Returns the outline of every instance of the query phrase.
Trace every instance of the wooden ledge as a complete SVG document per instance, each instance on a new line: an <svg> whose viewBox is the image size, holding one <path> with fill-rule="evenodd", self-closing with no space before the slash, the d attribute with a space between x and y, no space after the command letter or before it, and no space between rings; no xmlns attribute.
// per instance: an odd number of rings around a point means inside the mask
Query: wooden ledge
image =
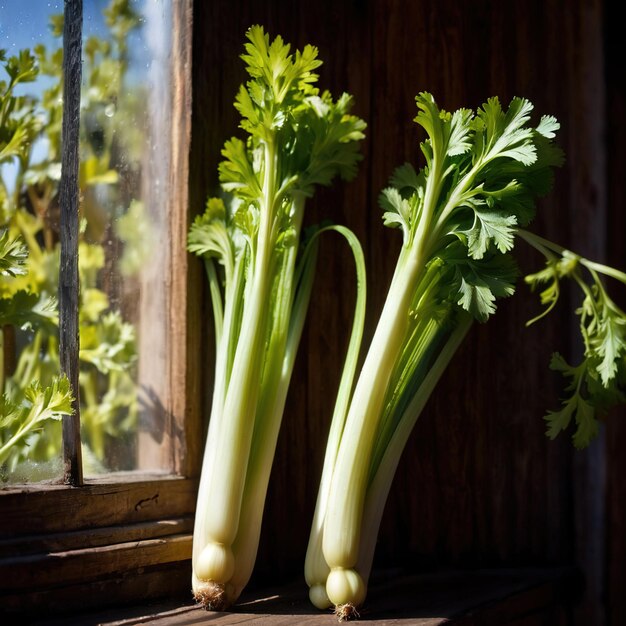
<svg viewBox="0 0 626 626"><path fill-rule="evenodd" d="M124 524L132 524L194 514L198 480L162 474L148 474L141 472L108 475L86 481L82 487L72 487L56 484L39 484L5 487L0 490L0 541L21 536L49 533L59 533Z"/></svg>
<svg viewBox="0 0 626 626"><path fill-rule="evenodd" d="M579 574L571 568L552 569L517 569L444 572L425 575L401 575L397 572L379 573L372 581L368 600L361 612L361 620L375 626L440 626L447 624L466 626L502 626L522 623L526 626L562 623L582 590ZM303 581L279 588L248 591L231 613L215 613L207 612L191 603L156 604L60 619L29 622L34 626L57 626L98 624L102 626L131 626L148 623L158 626L202 625L221 626L244 624L248 626L284 626L296 624L304 626L320 626L336 624L338 620L329 612L318 612L308 602Z"/></svg>

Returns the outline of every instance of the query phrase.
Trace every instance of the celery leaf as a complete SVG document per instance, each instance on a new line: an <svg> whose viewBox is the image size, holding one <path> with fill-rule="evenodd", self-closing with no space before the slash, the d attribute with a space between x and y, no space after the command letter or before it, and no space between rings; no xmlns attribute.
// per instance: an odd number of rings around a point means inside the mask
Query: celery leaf
<svg viewBox="0 0 626 626"><path fill-rule="evenodd" d="M29 272L26 267L26 263L28 256L28 249L20 238L10 238L8 230L4 230L0 235L0 275L15 277L19 275L25 275Z"/></svg>
<svg viewBox="0 0 626 626"><path fill-rule="evenodd" d="M495 299L511 296L515 290L515 282L518 275L517 266L511 257L500 254L494 254L479 261L465 261L461 259L452 259L448 262L455 267L454 281L449 286L455 285L457 301L458 305L469 313L479 322L485 322L496 310Z"/></svg>
<svg viewBox="0 0 626 626"><path fill-rule="evenodd" d="M28 437L48 420L59 420L65 415L72 415L72 405L73 399L69 381L65 375L53 379L52 383L44 389L37 380L24 390L23 397L17 400L12 400L5 394L0 397L0 466L12 457L16 460L27 457Z"/></svg>

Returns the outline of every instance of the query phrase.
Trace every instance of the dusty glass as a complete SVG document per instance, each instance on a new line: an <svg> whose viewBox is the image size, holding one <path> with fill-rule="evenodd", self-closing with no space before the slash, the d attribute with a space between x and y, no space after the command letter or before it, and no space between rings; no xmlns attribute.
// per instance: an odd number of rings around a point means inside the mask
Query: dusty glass
<svg viewBox="0 0 626 626"><path fill-rule="evenodd" d="M86 476L117 470L164 469L161 459L168 457L158 451L165 413L160 398L168 376L164 337L167 252L163 246L166 221L164 192L170 164L167 158L169 113L170 2L166 0L93 0L84 3L80 155L81 232L79 245L80 299L80 398L84 472ZM31 0L27 3L0 2L0 48L5 48L2 94L10 90L15 102L12 118L27 114L32 118L21 154L3 157L0 137L0 172L2 176L0 231L20 240L27 251L26 271L17 276L2 275L0 297L6 306L19 290L31 298L23 303L33 314L31 320L2 320L2 391L6 396L0 421L0 446L11 440L20 425L15 406L24 420L38 397L32 390L35 383L43 393L58 381L57 320L53 301L58 283L59 229L58 185L60 177L62 87L61 83L61 42L63 1ZM20 482L60 476L61 429L58 415L51 414L35 424L0 461L4 481ZM21 64L33 74L13 85L12 67Z"/></svg>

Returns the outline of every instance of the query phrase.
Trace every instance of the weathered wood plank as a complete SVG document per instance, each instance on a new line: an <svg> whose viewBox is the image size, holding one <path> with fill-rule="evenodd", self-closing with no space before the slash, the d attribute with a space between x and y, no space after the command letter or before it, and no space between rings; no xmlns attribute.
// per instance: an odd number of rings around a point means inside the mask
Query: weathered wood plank
<svg viewBox="0 0 626 626"><path fill-rule="evenodd" d="M203 449L202 434L204 426L201 406L203 395L203 382L201 376L207 356L202 350L198 338L201 334L201 298L194 297L204 276L197 265L190 266L186 244L188 231L191 220L188 202L192 99L192 0L183 0L172 4L173 31L172 44L172 121L171 126L172 166L169 173L169 203L168 212L172 259L169 297L167 310L170 336L168 381L170 389L172 423L170 441L173 456L171 466L174 472L185 476L196 477L200 475L200 461Z"/></svg>
<svg viewBox="0 0 626 626"><path fill-rule="evenodd" d="M188 560L191 556L192 538L190 534L162 538L136 541L98 547L9 558L0 560L0 577L2 584L0 595L31 588L35 590L58 586L60 581L65 585L115 576L132 569Z"/></svg>
<svg viewBox="0 0 626 626"><path fill-rule="evenodd" d="M50 622L65 626L66 624L90 626L96 623L93 616L79 613L89 610L102 610L103 606L113 603L121 605L146 601L165 600L171 598L187 601L190 595L189 582L191 575L190 561L141 568L115 573L107 579L82 582L78 584L42 590L25 589L22 593L4 597L1 613L8 623L33 624L48 621L46 617L52 614L64 615Z"/></svg>
<svg viewBox="0 0 626 626"><path fill-rule="evenodd" d="M546 616L556 617L564 615L574 579L570 570L493 570L491 571L451 572L420 576L407 576L392 572L372 586L370 598L361 613L361 620L374 626L439 626L445 624L457 624L465 626L504 626L522 618ZM232 625L236 624L276 626L296 624L304 626L318 626L336 624L338 620L329 612L319 612L311 606L303 587L303 581L276 588L267 588L245 592L240 603L229 613L209 613L189 602L106 612L88 616L92 623L96 622L104 626L129 626L148 622L160 626L200 624ZM60 622L42 621L34 623L49 626ZM555 620L549 623L555 626L561 622ZM82 623L78 616L75 623Z"/></svg>
<svg viewBox="0 0 626 626"><path fill-rule="evenodd" d="M150 118L152 147L145 165L143 196L158 227L161 240L159 254L142 275L141 318L145 330L139 340L139 383L147 392L150 418L141 423L138 438L138 466L142 469L162 468L187 476L198 476L201 453L201 434L203 426L200 405L203 389L199 381L203 354L197 338L201 331L198 311L202 300L196 296L202 277L195 265L189 266L186 241L189 222L188 199L188 181L191 114L191 0L170 3L167 10L171 12L171 42L167 55L157 61L162 67L161 93L153 99ZM169 21L161 25L165 30L170 28Z"/></svg>
<svg viewBox="0 0 626 626"><path fill-rule="evenodd" d="M80 488L71 488L61 485L36 485L0 490L0 538L16 537L47 532L51 533L112 526L116 524L129 524L193 514L197 487L197 480L172 477L161 477L151 480L142 475L125 474L124 477L117 477L118 482L108 482L89 481Z"/></svg>
<svg viewBox="0 0 626 626"><path fill-rule="evenodd" d="M193 529L193 517L189 516L184 518L166 519L129 525L100 528L94 528L80 531L38 535L29 535L11 539L0 540L0 559L21 556L45 553L60 552L118 544L125 542L159 538L174 535L191 533Z"/></svg>
<svg viewBox="0 0 626 626"><path fill-rule="evenodd" d="M626 186L624 182L623 153L626 138L626 83L622 77L623 34L618 4L606 2L604 18L606 72L604 76L607 82L606 138L607 144L607 204L609 211L607 228L608 262L615 267L626 268ZM606 602L607 626L621 626L626 623L626 527L626 453L626 407L622 407L609 415L606 430L607 454L606 483ZM626 288L616 293L616 303L626 311Z"/></svg>
<svg viewBox="0 0 626 626"><path fill-rule="evenodd" d="M64 483L76 486L82 484L83 475L81 451L79 381L79 294L80 290L78 266L79 212L79 182L80 104L82 65L82 30L83 8L82 0L66 0L64 8L63 48L63 104L61 178L59 185L60 223L60 261L58 295L59 305L59 354L61 370L68 376L74 398L72 406L74 414L62 417Z"/></svg>

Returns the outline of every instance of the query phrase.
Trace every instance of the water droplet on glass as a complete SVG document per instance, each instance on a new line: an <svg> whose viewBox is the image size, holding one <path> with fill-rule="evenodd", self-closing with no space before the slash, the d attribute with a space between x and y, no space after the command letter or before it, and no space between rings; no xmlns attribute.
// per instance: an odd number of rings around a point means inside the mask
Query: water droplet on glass
<svg viewBox="0 0 626 626"><path fill-rule="evenodd" d="M110 118L114 116L116 111L116 107L112 102L105 107L104 112L106 116Z"/></svg>

